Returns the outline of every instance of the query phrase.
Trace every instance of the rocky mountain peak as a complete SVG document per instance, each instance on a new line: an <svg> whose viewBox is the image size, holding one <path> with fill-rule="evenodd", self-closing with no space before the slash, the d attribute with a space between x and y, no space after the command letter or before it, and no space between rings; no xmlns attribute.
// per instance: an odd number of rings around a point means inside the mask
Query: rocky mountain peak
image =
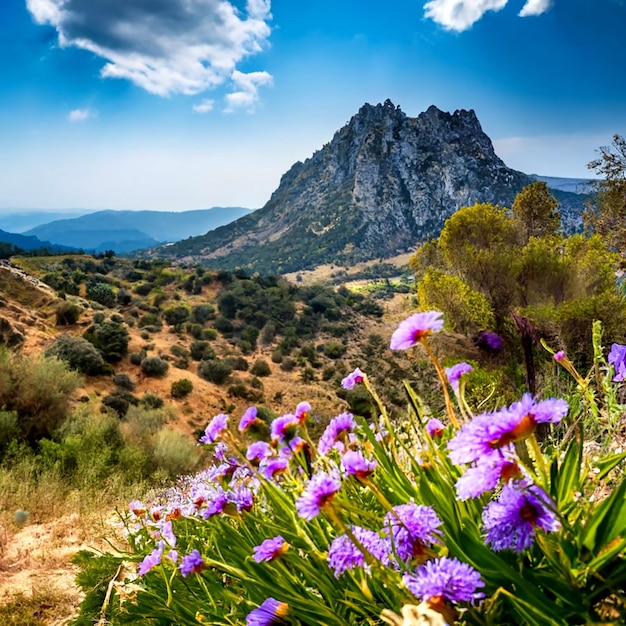
<svg viewBox="0 0 626 626"><path fill-rule="evenodd" d="M296 162L283 177L266 205L254 213L204 236L170 246L164 253L218 267L242 267L271 272L290 272L328 262L340 264L397 255L438 234L445 220L460 207L482 201L510 206L516 194L533 179L524 174L508 168L495 153L491 140L483 131L474 111L461 109L449 114L433 106L412 119L389 100L375 105L366 104L319 150L303 162Z"/></svg>

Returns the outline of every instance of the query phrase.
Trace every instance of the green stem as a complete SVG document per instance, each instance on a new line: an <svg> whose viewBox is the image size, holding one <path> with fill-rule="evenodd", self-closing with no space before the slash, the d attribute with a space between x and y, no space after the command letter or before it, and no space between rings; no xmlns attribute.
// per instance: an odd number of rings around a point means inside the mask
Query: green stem
<svg viewBox="0 0 626 626"><path fill-rule="evenodd" d="M540 447L537 439L534 433L528 438L535 457L535 461L542 476L544 480L544 485L547 486L548 472L543 453Z"/></svg>

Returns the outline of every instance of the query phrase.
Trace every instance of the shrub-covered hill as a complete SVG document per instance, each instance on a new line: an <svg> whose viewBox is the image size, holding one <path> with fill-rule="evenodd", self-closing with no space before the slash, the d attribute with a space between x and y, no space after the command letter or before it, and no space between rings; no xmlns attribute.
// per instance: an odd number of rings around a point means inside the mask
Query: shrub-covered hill
<svg viewBox="0 0 626 626"><path fill-rule="evenodd" d="M22 335L14 343L17 350L57 356L85 376L79 395L122 416L136 403L165 403L175 409L177 426L188 434L205 426L208 419L219 412L242 412L248 405L271 406L274 412L290 412L305 396L313 402L322 419L337 411L337 395L365 413L369 411L357 394L347 394L340 386L341 379L356 366L371 363L373 377L383 379L400 368L419 369L419 364L389 359L388 340L391 327L383 315L381 300L340 287L294 285L281 278L171 266L166 262L72 255L14 258L11 270L4 268L14 294L0 311L0 323ZM388 392L397 406L404 406L405 397L400 383ZM411 295L400 296L408 304ZM46 306L34 305L44 298Z"/></svg>

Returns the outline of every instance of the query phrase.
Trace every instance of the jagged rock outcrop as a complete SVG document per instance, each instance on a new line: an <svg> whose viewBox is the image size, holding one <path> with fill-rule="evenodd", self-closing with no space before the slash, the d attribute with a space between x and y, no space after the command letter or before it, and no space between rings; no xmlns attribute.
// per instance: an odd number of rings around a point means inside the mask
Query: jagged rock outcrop
<svg viewBox="0 0 626 626"><path fill-rule="evenodd" d="M491 140L483 131L473 110L459 110L450 115L433 106L415 118L411 118L388 100L384 104L366 105L321 149L303 163L297 162L283 175L278 188L263 208L207 235L186 240L164 249L157 249L157 254L214 267L232 268L236 266L268 272L289 272L328 262L344 264L360 260L390 257L438 234L446 218L461 207L478 202L490 202L510 206L518 191L533 180L525 174L508 168L495 153Z"/></svg>

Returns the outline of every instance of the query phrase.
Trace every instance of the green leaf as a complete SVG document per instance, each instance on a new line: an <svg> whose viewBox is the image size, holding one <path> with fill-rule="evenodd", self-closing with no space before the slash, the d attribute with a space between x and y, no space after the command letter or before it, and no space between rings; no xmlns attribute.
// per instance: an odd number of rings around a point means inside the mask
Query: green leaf
<svg viewBox="0 0 626 626"><path fill-rule="evenodd" d="M582 446L579 440L574 437L570 443L558 472L556 479L557 479L556 499L560 508L569 503L573 500L574 492L579 489L580 472L582 463Z"/></svg>
<svg viewBox="0 0 626 626"><path fill-rule="evenodd" d="M626 457L626 452L614 454L605 457L596 463L596 467L600 470L597 476L597 480L602 480L609 472L620 464Z"/></svg>
<svg viewBox="0 0 626 626"><path fill-rule="evenodd" d="M600 550L613 540L626 529L626 481L622 481L608 497L599 504L584 527L580 536L581 543L594 554L598 554Z"/></svg>

